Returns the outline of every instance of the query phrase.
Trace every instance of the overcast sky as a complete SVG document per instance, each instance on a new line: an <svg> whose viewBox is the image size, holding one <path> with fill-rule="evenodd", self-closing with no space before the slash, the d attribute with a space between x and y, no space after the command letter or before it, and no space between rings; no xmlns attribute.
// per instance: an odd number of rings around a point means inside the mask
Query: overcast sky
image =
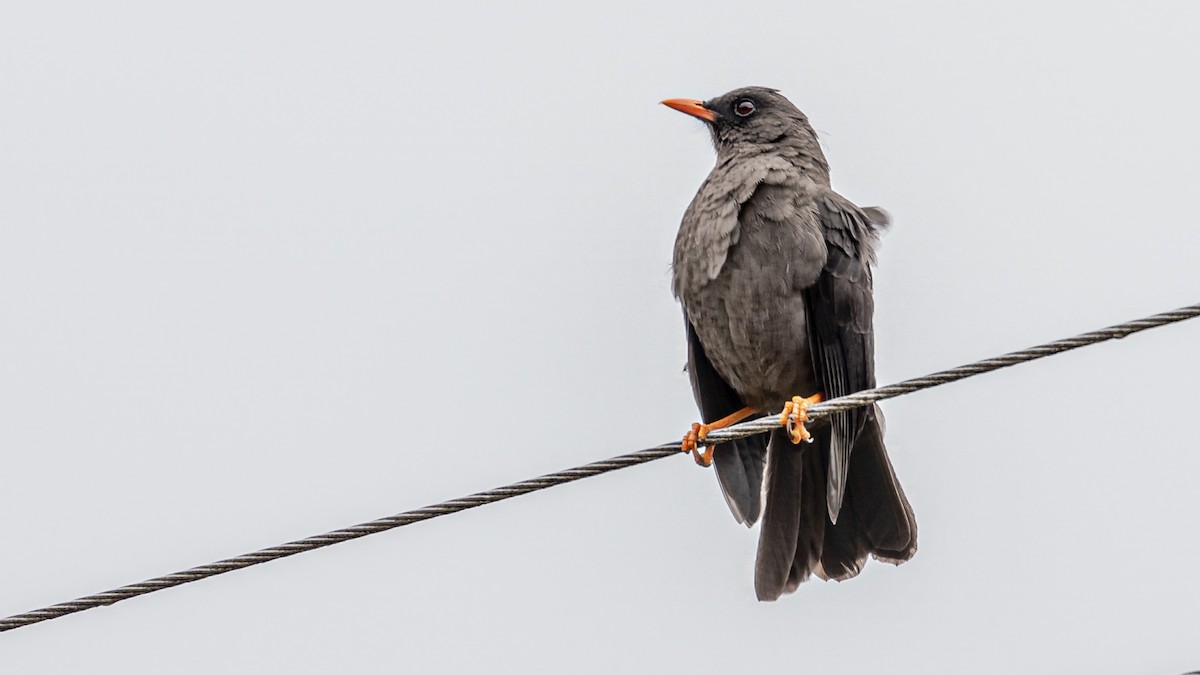
<svg viewBox="0 0 1200 675"><path fill-rule="evenodd" d="M703 124L658 105L664 97L708 98L742 85L776 86L812 118L832 164L835 189L894 214L876 275L877 377L882 384L1200 301L1198 3L1001 3L984 10L953 3L663 3L487 3L5 2L0 17L0 614L7 615L681 437L696 415L686 377L682 318L669 290L669 261L679 218L714 159ZM733 522L712 475L683 455L0 635L0 671L7 673L498 672L1177 673L1200 668L1197 407L1199 320L886 402L888 448L920 522L920 552L901 568L873 562L852 582L809 583L773 605L755 602L752 579L757 534Z"/></svg>

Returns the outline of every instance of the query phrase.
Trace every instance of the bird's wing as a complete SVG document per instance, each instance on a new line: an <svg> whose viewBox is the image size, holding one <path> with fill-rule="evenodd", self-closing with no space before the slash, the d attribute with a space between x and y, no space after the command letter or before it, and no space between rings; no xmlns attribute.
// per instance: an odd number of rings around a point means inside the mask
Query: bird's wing
<svg viewBox="0 0 1200 675"><path fill-rule="evenodd" d="M751 526L758 520L762 507L761 490L768 436L764 433L716 445L714 449L714 464L720 486L731 511L738 522ZM695 330L685 313L688 347L688 372L696 402L706 423L718 420L742 409L745 405L740 396L717 372L709 360Z"/></svg>
<svg viewBox="0 0 1200 675"><path fill-rule="evenodd" d="M813 362L827 397L835 398L875 386L874 359L872 276L870 266L874 261L874 249L879 229L887 224L886 213L878 209L861 209L828 188L822 188L814 197L828 252L826 263L815 283L804 289L811 352ZM835 523L844 497L850 454L866 419L866 408L833 414L827 499L831 518Z"/></svg>

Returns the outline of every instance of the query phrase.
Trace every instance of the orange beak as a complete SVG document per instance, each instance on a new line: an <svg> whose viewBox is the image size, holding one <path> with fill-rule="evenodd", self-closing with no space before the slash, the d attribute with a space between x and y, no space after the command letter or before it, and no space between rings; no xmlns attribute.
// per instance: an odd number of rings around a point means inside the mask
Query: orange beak
<svg viewBox="0 0 1200 675"><path fill-rule="evenodd" d="M704 106L702 101L689 99L669 99L661 101L661 103L673 109L698 118L710 123L716 122L717 114Z"/></svg>

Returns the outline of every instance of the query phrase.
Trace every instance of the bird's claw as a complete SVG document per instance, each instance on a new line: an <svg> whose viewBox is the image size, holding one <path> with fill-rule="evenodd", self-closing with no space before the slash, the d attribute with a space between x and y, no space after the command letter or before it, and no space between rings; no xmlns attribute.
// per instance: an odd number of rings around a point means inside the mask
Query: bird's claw
<svg viewBox="0 0 1200 675"><path fill-rule="evenodd" d="M813 440L805 425L809 420L808 410L809 406L819 403L824 399L819 393L806 398L795 395L791 400L786 402L780 417L779 423L787 428L793 445L803 442L811 443Z"/></svg>
<svg viewBox="0 0 1200 675"><path fill-rule="evenodd" d="M704 467L712 466L715 445L708 445L703 452L698 450L699 446L704 443L709 433L714 430L726 428L754 414L755 410L747 406L720 419L706 423L693 423L691 428L684 437L681 446L682 452L691 452L697 464Z"/></svg>
<svg viewBox="0 0 1200 675"><path fill-rule="evenodd" d="M707 446L703 451L699 450L699 444L706 439L707 435L711 429L709 425L698 423L693 423L690 430L684 435L680 450L685 453L690 452L698 465L705 467L712 466L713 446Z"/></svg>

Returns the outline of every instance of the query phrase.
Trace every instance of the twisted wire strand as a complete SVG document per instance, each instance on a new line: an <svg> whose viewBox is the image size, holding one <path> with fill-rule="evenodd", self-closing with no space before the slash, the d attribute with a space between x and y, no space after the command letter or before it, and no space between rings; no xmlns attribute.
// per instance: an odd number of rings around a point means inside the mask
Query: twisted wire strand
<svg viewBox="0 0 1200 675"><path fill-rule="evenodd" d="M1102 342L1122 338L1135 333L1200 316L1200 303L1111 326L1072 337L1066 338L923 376L825 401L811 406L808 410L809 417L814 420L831 414L948 383ZM705 444L714 444L768 431L778 426L778 415L760 418L708 433Z"/></svg>
<svg viewBox="0 0 1200 675"><path fill-rule="evenodd" d="M680 442L674 441L649 448L409 511L286 543L106 591L0 619L0 632L7 631L248 567L495 502L555 486L664 458L680 452ZM1033 360L1109 340L1122 338L1134 333L1200 316L1200 304L1170 311L924 376L830 400L810 407L809 414L813 419ZM704 444L712 444L765 432L778 426L778 416L769 416L711 432Z"/></svg>

